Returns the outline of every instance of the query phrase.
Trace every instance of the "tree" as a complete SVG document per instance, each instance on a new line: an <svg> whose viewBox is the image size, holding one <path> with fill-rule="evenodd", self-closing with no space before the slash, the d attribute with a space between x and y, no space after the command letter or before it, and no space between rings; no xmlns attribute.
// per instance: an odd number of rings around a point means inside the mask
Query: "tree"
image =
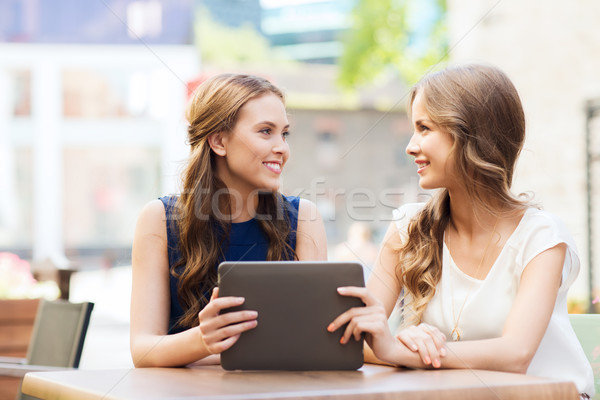
<svg viewBox="0 0 600 400"><path fill-rule="evenodd" d="M445 60L447 55L447 45L445 20L446 12L446 0L358 0L352 14L351 28L347 31L343 40L344 49L340 62L339 82L343 87L351 88L366 84L390 73L397 75L408 84L414 83L433 66Z"/></svg>
<svg viewBox="0 0 600 400"><path fill-rule="evenodd" d="M270 58L270 48L267 40L250 25L246 25L236 28L228 27L213 20L209 11L202 7L196 12L195 26L196 44L198 47L203 60L218 65L226 65L243 63L247 62L252 63L264 62Z"/></svg>

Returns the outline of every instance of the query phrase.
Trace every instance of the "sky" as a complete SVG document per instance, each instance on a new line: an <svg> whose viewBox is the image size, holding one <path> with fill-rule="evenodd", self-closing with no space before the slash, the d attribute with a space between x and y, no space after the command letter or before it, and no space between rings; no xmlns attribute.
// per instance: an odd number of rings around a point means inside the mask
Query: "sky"
<svg viewBox="0 0 600 400"><path fill-rule="evenodd" d="M297 5L311 3L315 3L323 1L324 0L260 0L260 3L263 8L273 8L285 5L289 6L292 5Z"/></svg>

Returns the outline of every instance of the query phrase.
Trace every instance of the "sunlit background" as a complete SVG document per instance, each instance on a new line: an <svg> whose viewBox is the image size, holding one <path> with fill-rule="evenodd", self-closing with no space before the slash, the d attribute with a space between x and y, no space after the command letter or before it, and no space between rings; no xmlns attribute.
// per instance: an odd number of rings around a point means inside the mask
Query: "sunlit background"
<svg viewBox="0 0 600 400"><path fill-rule="evenodd" d="M537 202L564 221L577 242L582 263L581 273L571 292L570 308L576 313L592 309L600 291L600 39L600 3L596 1L471 0L0 0L0 252L11 253L29 262L36 279L55 279L65 298L97 302L81 366L118 366L130 363L126 340L128 319L131 243L138 213L146 202L179 189L179 174L187 154L183 113L190 92L206 78L221 72L243 72L265 76L285 91L292 127L292 156L284 172L283 193L305 197L317 204L326 224L330 260L359 259L369 268L393 209L407 202L425 201L428 194L419 190L414 161L403 152L412 132L405 111L407 91L425 72L468 61L494 64L508 73L522 96L528 124L527 141L516 175L514 191L533 193ZM31 296L5 279L0 284L0 297Z"/></svg>

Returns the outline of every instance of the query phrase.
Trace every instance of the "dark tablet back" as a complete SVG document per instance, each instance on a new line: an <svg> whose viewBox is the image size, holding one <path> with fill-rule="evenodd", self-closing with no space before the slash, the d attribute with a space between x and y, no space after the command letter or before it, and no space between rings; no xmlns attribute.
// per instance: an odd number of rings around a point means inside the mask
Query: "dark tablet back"
<svg viewBox="0 0 600 400"><path fill-rule="evenodd" d="M221 354L221 365L228 370L242 369L255 370L352 370L360 368L363 363L363 342L352 339L344 345L338 343L345 329L341 328L333 333L327 332L327 327L338 315L352 307L365 306L358 298L340 296L335 289L341 286L364 286L363 269L360 263L312 262L225 262L219 265L219 297L240 296L246 298L243 305L229 310L249 309L258 311L258 323L256 328L241 334L239 339L232 347Z"/></svg>

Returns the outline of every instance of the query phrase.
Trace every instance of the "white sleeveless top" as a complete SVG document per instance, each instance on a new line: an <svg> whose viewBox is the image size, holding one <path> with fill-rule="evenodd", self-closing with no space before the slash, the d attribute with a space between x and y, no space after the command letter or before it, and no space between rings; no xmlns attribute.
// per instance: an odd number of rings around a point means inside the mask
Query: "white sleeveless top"
<svg viewBox="0 0 600 400"><path fill-rule="evenodd" d="M536 255L561 243L565 243L567 247L560 288L547 330L527 371L528 375L572 380L580 392L594 396L594 381L592 369L570 324L567 309L567 292L579 272L580 264L574 240L560 220L550 213L529 207L484 280L477 280L463 273L455 264L445 244L443 250L442 277L423 315L422 321L437 327L450 339L454 325L453 308L456 319L464 303L458 326L461 332L461 340L474 340L500 337L506 320L516 295L523 270ZM424 204L406 204L392 213L401 235L405 241L408 223L422 208Z"/></svg>

